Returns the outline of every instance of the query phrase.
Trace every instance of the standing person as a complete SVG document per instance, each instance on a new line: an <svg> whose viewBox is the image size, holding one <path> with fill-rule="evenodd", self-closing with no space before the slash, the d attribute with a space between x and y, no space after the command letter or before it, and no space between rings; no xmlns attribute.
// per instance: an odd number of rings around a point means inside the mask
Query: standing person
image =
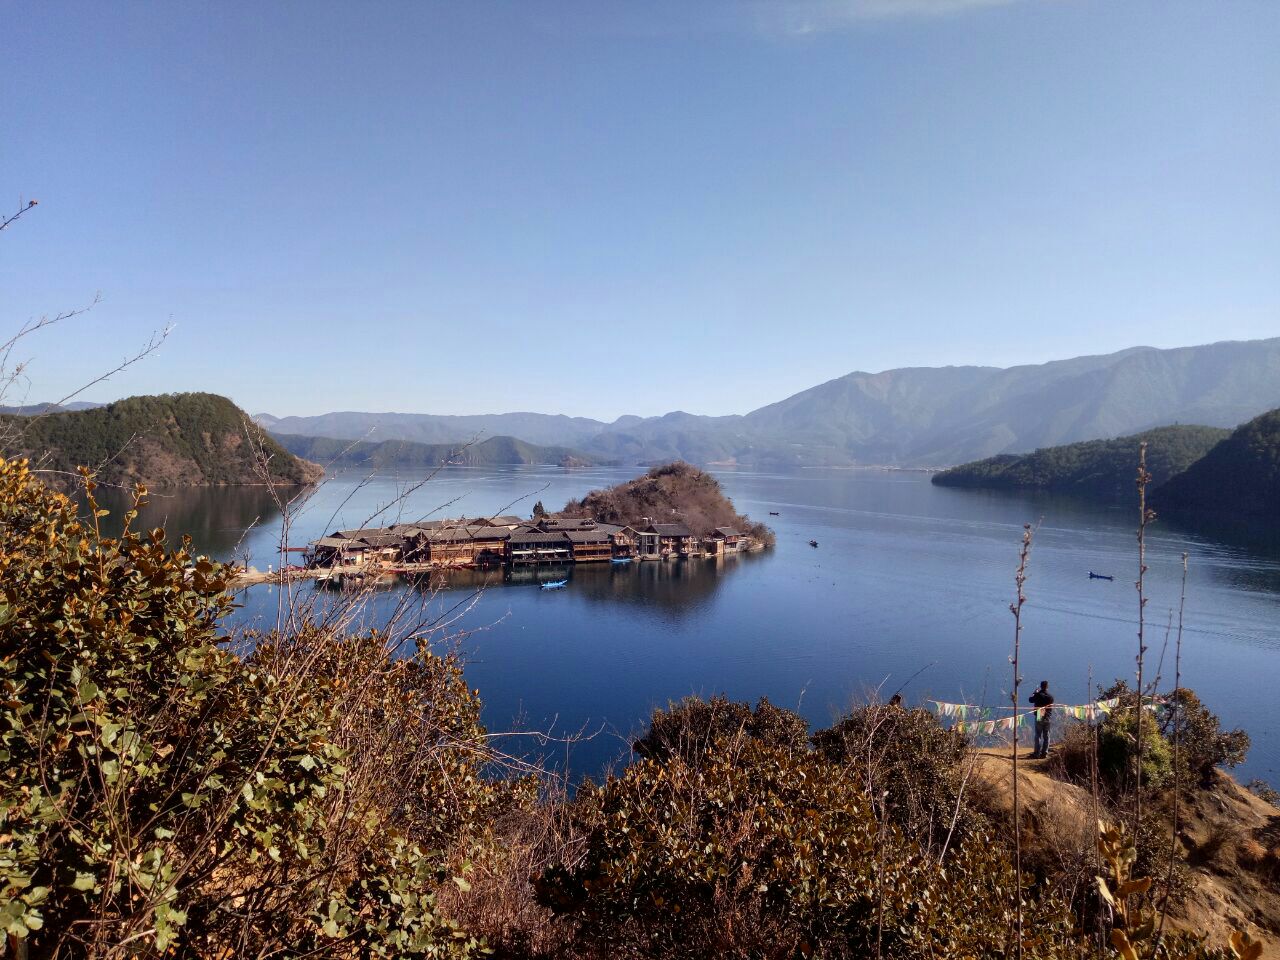
<svg viewBox="0 0 1280 960"><path fill-rule="evenodd" d="M1048 688L1048 680L1043 680L1040 685L1039 689L1030 696L1029 702L1037 708L1035 719L1035 748L1031 759L1044 759L1048 756L1052 707L1055 701Z"/></svg>

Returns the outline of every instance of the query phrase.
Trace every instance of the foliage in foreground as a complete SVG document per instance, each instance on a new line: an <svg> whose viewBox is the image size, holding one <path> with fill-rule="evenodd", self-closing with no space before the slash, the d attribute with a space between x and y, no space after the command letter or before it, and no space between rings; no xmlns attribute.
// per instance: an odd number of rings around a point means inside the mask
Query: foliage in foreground
<svg viewBox="0 0 1280 960"><path fill-rule="evenodd" d="M42 957L136 956L171 952L188 956L467 956L480 945L439 911L434 890L449 876L446 849L456 846L494 799L481 774L479 706L455 664L423 650L395 662L377 635L346 643L309 628L289 637L264 636L255 655L240 659L225 648L218 621L230 607L224 568L168 547L161 530L109 539L78 519L70 502L33 481L24 464L0 461L0 774L0 921L4 932Z"/></svg>
<svg viewBox="0 0 1280 960"><path fill-rule="evenodd" d="M642 760L573 799L534 802L531 783L494 779L477 700L454 660L418 646L401 657L385 635L338 636L303 620L291 633L255 636L249 655L232 654L220 621L230 607L224 568L169 547L162 531L106 538L64 498L43 488L21 463L0 461L0 847L0 930L35 957L467 957L488 949L477 933L496 934L509 956L646 957L1007 957L1015 954L1017 896L1023 901L1024 957L1099 957L1063 902L1015 877L1001 838L966 803L959 771L965 743L924 712L879 705L858 708L810 740L802 717L773 705L691 700L659 713L635 747ZM1189 764L1228 762L1242 748L1188 701L1182 735ZM1194 941L1161 956L1209 956Z"/></svg>
<svg viewBox="0 0 1280 960"><path fill-rule="evenodd" d="M980 836L953 850L941 865L887 820L877 820L858 781L810 752L795 753L750 736L712 742L699 756L640 761L603 785L583 790L572 808L588 838L585 854L575 864L552 866L540 881L539 894L553 910L572 919L579 939L602 956L697 958L711 956L933 957L1012 956L1014 949L1014 875L1008 861ZM1023 944L1027 957L1078 957L1069 916L1061 904L1024 893L1026 922Z"/></svg>

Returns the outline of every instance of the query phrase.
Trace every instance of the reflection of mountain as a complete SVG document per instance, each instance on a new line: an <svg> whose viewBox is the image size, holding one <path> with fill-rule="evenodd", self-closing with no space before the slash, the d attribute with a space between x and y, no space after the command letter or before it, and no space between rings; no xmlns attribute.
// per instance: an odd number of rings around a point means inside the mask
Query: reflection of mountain
<svg viewBox="0 0 1280 960"><path fill-rule="evenodd" d="M193 551L220 560L229 560L251 525L271 525L279 521L279 512L270 490L264 487L196 487L151 494L133 527L143 531L162 525L166 530L171 544L176 548L181 536L190 535ZM131 505L130 497L123 491L103 487L95 492L101 508L111 512L103 521L104 528L109 535L118 535L123 514ZM277 564L279 557L250 557L255 565Z"/></svg>

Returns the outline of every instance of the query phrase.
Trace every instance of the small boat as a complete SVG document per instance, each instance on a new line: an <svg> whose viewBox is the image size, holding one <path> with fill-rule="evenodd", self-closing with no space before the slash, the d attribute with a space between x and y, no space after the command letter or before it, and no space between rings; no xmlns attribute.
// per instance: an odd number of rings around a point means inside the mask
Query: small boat
<svg viewBox="0 0 1280 960"><path fill-rule="evenodd" d="M772 516L778 516L781 514L777 511L769 511L769 515Z"/></svg>
<svg viewBox="0 0 1280 960"><path fill-rule="evenodd" d="M1093 579L1109 581L1114 581L1114 576L1110 575L1099 574L1091 571L1089 573L1089 579Z"/></svg>
<svg viewBox="0 0 1280 960"><path fill-rule="evenodd" d="M569 581L566 579L558 581L548 582L541 584L541 590L551 590L562 589L566 587Z"/></svg>
<svg viewBox="0 0 1280 960"><path fill-rule="evenodd" d="M616 564L628 564L632 562L632 558L628 557L616 557L611 559L611 563Z"/></svg>
<svg viewBox="0 0 1280 960"><path fill-rule="evenodd" d="M819 546L818 541L812 539L809 541L809 545L814 548L816 548Z"/></svg>

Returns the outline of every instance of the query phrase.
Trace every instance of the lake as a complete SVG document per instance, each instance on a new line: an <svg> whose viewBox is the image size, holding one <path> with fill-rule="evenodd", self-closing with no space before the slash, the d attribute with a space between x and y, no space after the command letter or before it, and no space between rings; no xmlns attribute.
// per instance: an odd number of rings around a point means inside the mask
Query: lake
<svg viewBox="0 0 1280 960"><path fill-rule="evenodd" d="M810 470L791 474L719 470L716 474L740 510L773 525L779 541L772 551L714 561L579 566L562 592L461 571L438 596L423 598L434 616L476 598L455 627L470 683L480 690L490 730L590 731L594 738L569 745L520 740L523 749L542 749L577 773L594 773L621 757L653 708L692 693L754 700L764 695L822 725L873 689L886 697L901 687L909 704L928 697L988 705L1007 703L1014 624L1009 608L1023 522L1039 522L1029 568L1022 652L1026 689L1047 678L1060 704L1089 700L1089 684L1133 675L1136 650L1136 509L1106 509L1059 497L935 488L925 473L867 470ZM1158 522L1148 531L1148 678L1158 670L1170 614L1177 615L1183 551L1190 553L1183 646L1183 678L1229 726L1243 726L1254 739L1249 761L1236 775L1280 783L1280 703L1274 693L1280 670L1280 544L1266 537L1249 550ZM416 490L421 477L342 472L318 489L292 520L290 541L299 545L333 530L433 517L529 512L539 499L554 511L569 498L635 476L639 468L568 471L548 466L444 470ZM199 549L221 559L246 556L258 567L279 563L280 517L267 490L216 489L157 496L143 519L190 532ZM275 587L257 587L243 593L240 624L273 624L281 596ZM374 624L413 587L400 587L373 597L364 616ZM1173 685L1173 641L1164 654L1162 689ZM1088 579L1090 570L1115 576L1112 582ZM377 512L403 496L388 515Z"/></svg>

